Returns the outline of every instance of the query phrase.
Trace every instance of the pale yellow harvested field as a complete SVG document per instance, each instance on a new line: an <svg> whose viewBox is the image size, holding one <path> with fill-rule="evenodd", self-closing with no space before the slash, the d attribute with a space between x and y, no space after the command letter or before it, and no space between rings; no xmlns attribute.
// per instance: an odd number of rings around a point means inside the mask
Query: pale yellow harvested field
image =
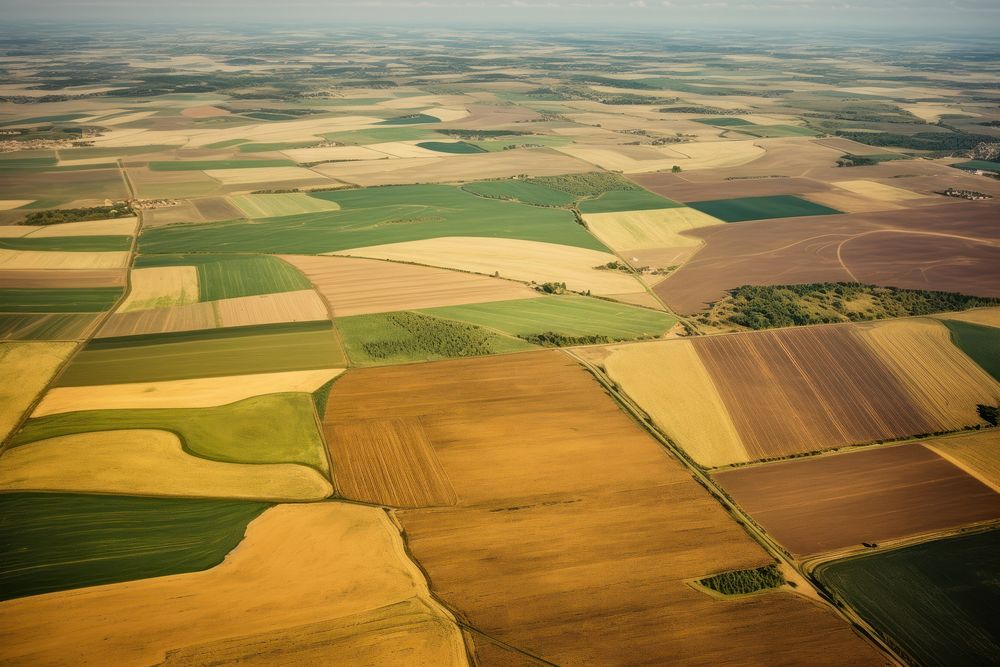
<svg viewBox="0 0 1000 667"><path fill-rule="evenodd" d="M220 181L225 185L234 185L258 183L297 181L322 181L326 180L324 176L308 169L290 166L272 167L204 170L205 174Z"/></svg>
<svg viewBox="0 0 1000 667"><path fill-rule="evenodd" d="M348 161L380 159L386 156L365 146L330 146L328 147L302 148L283 151L284 155L298 163L309 163L329 161Z"/></svg>
<svg viewBox="0 0 1000 667"><path fill-rule="evenodd" d="M1000 308L986 308L957 313L950 313L940 316L942 319L957 320L966 322L994 327L1000 327Z"/></svg>
<svg viewBox="0 0 1000 667"><path fill-rule="evenodd" d="M227 327L288 322L298 322L330 319L325 304L316 292L310 289L296 291L226 299L212 302L216 309L220 326Z"/></svg>
<svg viewBox="0 0 1000 667"><path fill-rule="evenodd" d="M702 243L700 239L684 235L684 231L717 224L724 224L719 220L690 207L677 207L668 209L588 214L582 216L588 228L606 245L616 250L645 249L649 248L698 246Z"/></svg>
<svg viewBox="0 0 1000 667"><path fill-rule="evenodd" d="M335 317L413 309L531 298L541 295L521 283L444 269L368 259L289 255L280 257L303 272L327 301Z"/></svg>
<svg viewBox="0 0 1000 667"><path fill-rule="evenodd" d="M809 200L835 209L847 213L867 213L900 209L904 207L892 202L867 197L851 192L837 190L809 193L804 197Z"/></svg>
<svg viewBox="0 0 1000 667"><path fill-rule="evenodd" d="M205 105L203 106L189 107L182 110L181 115L186 117L195 118L202 118L224 116L230 115L230 111L213 106Z"/></svg>
<svg viewBox="0 0 1000 667"><path fill-rule="evenodd" d="M0 200L0 211L12 210L31 203L36 200Z"/></svg>
<svg viewBox="0 0 1000 667"><path fill-rule="evenodd" d="M647 413L662 430L700 465L710 467L748 460L747 453L712 378L690 341L678 340L621 346L607 348L610 353L602 362L610 378Z"/></svg>
<svg viewBox="0 0 1000 667"><path fill-rule="evenodd" d="M937 123L940 119L942 115L957 114L973 116L980 116L980 114L968 112L963 110L958 106L929 103L917 103L908 105L901 105L901 108L929 123Z"/></svg>
<svg viewBox="0 0 1000 667"><path fill-rule="evenodd" d="M617 260L614 255L599 251L548 243L510 239L467 237L442 237L433 239L358 248L329 254L376 258L416 263L468 271L528 282L563 282L573 291L591 291L598 294L632 293L642 289L637 280L618 271L598 270L594 268Z"/></svg>
<svg viewBox="0 0 1000 667"><path fill-rule="evenodd" d="M314 469L297 464L244 464L213 461L188 454L176 434L157 430L116 430L60 436L9 449L0 458L0 487L8 491L44 491L86 493L115 493L152 496L228 498L276 502L319 501L331 495L334 490L327 479Z"/></svg>
<svg viewBox="0 0 1000 667"><path fill-rule="evenodd" d="M938 427L934 432L952 430L979 423L976 406L980 404L995 405L1000 404L1000 385L952 343L949 330L937 320L921 318L857 325L858 335L871 346L906 387L915 403L922 407L928 419Z"/></svg>
<svg viewBox="0 0 1000 667"><path fill-rule="evenodd" d="M403 158L318 165L313 170L335 179L363 186L371 186L395 184L464 182L495 178L507 178L525 174L531 176L550 176L593 171L592 165L564 154L548 149L517 149L505 151L457 155L429 158Z"/></svg>
<svg viewBox="0 0 1000 667"><path fill-rule="evenodd" d="M685 170L694 170L740 166L763 156L766 151L752 140L738 141L711 141L676 144L669 147L599 146L571 145L557 148L561 152L590 162L605 169L630 173L644 173L671 169L675 164Z"/></svg>
<svg viewBox="0 0 1000 667"><path fill-rule="evenodd" d="M344 369L325 369L191 379L146 383L134 383L80 387L57 387L48 391L31 415L35 418L53 414L90 410L178 408L201 408L225 405L260 395L278 393L312 393L342 373Z"/></svg>
<svg viewBox="0 0 1000 667"><path fill-rule="evenodd" d="M128 261L129 255L128 251L114 252L66 252L44 251L20 251L0 249L0 269L112 269L125 267Z"/></svg>
<svg viewBox="0 0 1000 667"><path fill-rule="evenodd" d="M66 167L83 166L103 164L107 164L113 160L113 158L103 157L97 158L87 158L64 160L60 159L58 162L58 167Z"/></svg>
<svg viewBox="0 0 1000 667"><path fill-rule="evenodd" d="M250 194L231 197L232 203L236 205L247 218L260 218L339 210L341 206L335 202L314 197L304 193L277 193L275 194Z"/></svg>
<svg viewBox="0 0 1000 667"><path fill-rule="evenodd" d="M434 108L426 109L421 113L437 118L443 122L449 122L459 120L470 115L468 110L464 107L460 108Z"/></svg>
<svg viewBox="0 0 1000 667"><path fill-rule="evenodd" d="M23 237L41 228L38 226L16 225L0 225L0 238L18 238Z"/></svg>
<svg viewBox="0 0 1000 667"><path fill-rule="evenodd" d="M43 665L147 665L160 663L173 650L178 657L191 656L195 664L207 664L201 651L241 651L240 646L251 647L281 634L278 645L288 643L323 657L314 664L399 664L448 666L467 664L464 642L452 615L433 600L421 572L408 558L398 528L384 511L348 503L279 504L250 523L244 541L218 566L209 570L29 597L0 603L0 663ZM373 616L382 616L383 633L393 640L357 642L350 633L317 632L318 628L350 625ZM267 653L249 657L268 663Z"/></svg>
<svg viewBox="0 0 1000 667"><path fill-rule="evenodd" d="M840 188L863 196L882 201L894 202L922 198L926 196L918 193L877 182L864 180L852 180L848 181L836 181L831 184Z"/></svg>
<svg viewBox="0 0 1000 667"><path fill-rule="evenodd" d="M882 95L886 97L895 99L908 98L933 98L945 96L955 96L960 94L958 90L935 87L903 86L899 87L874 86L856 86L836 89L841 91L866 95Z"/></svg>
<svg viewBox="0 0 1000 667"><path fill-rule="evenodd" d="M252 296L126 312L117 312L110 316L98 334L99 338L126 336L154 333L192 331L223 327L233 327L263 324L325 320L329 317L325 304L315 292L308 290Z"/></svg>
<svg viewBox="0 0 1000 667"><path fill-rule="evenodd" d="M0 443L8 436L62 363L66 360L75 347L76 343L66 342L2 342L0 346Z"/></svg>
<svg viewBox="0 0 1000 667"><path fill-rule="evenodd" d="M196 303L199 298L198 269L193 266L171 266L132 269L130 278L131 290L117 312L121 313Z"/></svg>
<svg viewBox="0 0 1000 667"><path fill-rule="evenodd" d="M142 111L102 120L100 124L103 126L114 126L129 123L156 115L157 111Z"/></svg>
<svg viewBox="0 0 1000 667"><path fill-rule="evenodd" d="M933 439L925 442L924 445L984 482L996 491L1000 493L1000 431L993 429L969 434L964 434L946 438Z"/></svg>
<svg viewBox="0 0 1000 667"><path fill-rule="evenodd" d="M418 95L410 97L402 97L383 101L378 103L377 106L394 109L412 109L425 108L429 106L439 107L444 106L458 106L468 101L468 97L461 95ZM380 91L381 95L386 91Z"/></svg>
<svg viewBox="0 0 1000 667"><path fill-rule="evenodd" d="M138 218L132 217L58 224L43 226L30 234L32 238L51 237L98 236L132 236L135 232Z"/></svg>
<svg viewBox="0 0 1000 667"><path fill-rule="evenodd" d="M388 142L368 145L367 148L393 158L415 158L436 157L442 155L438 152L417 146L415 142L408 142L399 141L395 142Z"/></svg>

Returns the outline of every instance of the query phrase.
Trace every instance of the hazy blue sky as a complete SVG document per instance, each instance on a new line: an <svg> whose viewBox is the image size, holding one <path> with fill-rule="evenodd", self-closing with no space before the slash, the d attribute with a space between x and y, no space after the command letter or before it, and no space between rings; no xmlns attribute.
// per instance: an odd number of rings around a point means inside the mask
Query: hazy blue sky
<svg viewBox="0 0 1000 667"><path fill-rule="evenodd" d="M891 31L901 30L967 27L977 32L993 30L1000 34L1000 0L689 0L400 0L0 0L0 10L5 19L84 20L120 19L127 21L166 20L172 22L230 20L330 24L378 21L396 25L411 23L485 23L522 24L611 25L638 26L654 29L676 26L713 24L754 29L768 26L853 27Z"/></svg>

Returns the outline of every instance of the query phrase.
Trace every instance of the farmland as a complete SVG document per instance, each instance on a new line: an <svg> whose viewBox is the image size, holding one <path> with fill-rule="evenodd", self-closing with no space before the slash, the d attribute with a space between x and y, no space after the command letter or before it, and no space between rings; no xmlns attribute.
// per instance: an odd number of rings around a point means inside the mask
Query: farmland
<svg viewBox="0 0 1000 667"><path fill-rule="evenodd" d="M776 218L810 216L837 214L841 212L791 195L776 195L765 197L753 197L736 199L689 202L689 206L709 215L729 223Z"/></svg>
<svg viewBox="0 0 1000 667"><path fill-rule="evenodd" d="M859 556L820 565L815 572L817 579L837 596L852 605L911 660L933 665L959 662L963 664L989 663L995 660L1000 651L991 615L996 603L996 551L1000 543L1000 535L996 530L973 535L949 538L875 554Z"/></svg>
<svg viewBox="0 0 1000 667"><path fill-rule="evenodd" d="M232 252L323 253L371 245L458 236L493 237L547 242L598 250L604 247L576 224L571 212L479 197L452 186L429 185L375 188L317 193L315 197L337 203L341 210L264 219L251 226L241 222L226 222L152 229L141 236L140 248L143 253Z"/></svg>
<svg viewBox="0 0 1000 667"><path fill-rule="evenodd" d="M217 565L242 538L247 523L266 509L267 504L232 501L163 499L63 494L14 494L0 494L0 507L3 553L0 578L3 582L3 599L205 569Z"/></svg>
<svg viewBox="0 0 1000 667"><path fill-rule="evenodd" d="M823 2L680 8L668 2L409 3L245 6L225 25L216 2L85 8L74 2L46 14L44 0L7 12L0 93L0 584L0 665L431 665L438 666L994 664L995 535L1000 519L1000 226L1000 183L988 173L1000 144L1000 82L991 8L927 5L900 18L884 7L827 7ZM837 34L810 40L808 34L834 21Z"/></svg>
<svg viewBox="0 0 1000 667"><path fill-rule="evenodd" d="M867 648L822 609L780 590L724 606L685 585L684 578L764 565L770 560L689 477L686 472L620 411L583 369L556 351L370 369L347 374L332 387L324 420L338 488L354 490L358 498L436 506L398 512L413 554L428 573L436 594L485 634L556 662L613 662L638 650L655 657L690 651L696 643L717 661L750 653L774 660L790 655L820 655L831 646L864 662L872 658ZM368 455L373 468L358 472L355 441L372 437L387 443L397 438L413 443L409 448L393 444L379 449L380 460ZM762 641L765 634L789 623L797 629L779 646ZM595 644L576 642L577 633L595 631L603 626L606 640ZM672 628L653 637L640 629L650 621ZM503 591L520 590L515 614L504 601ZM624 561L614 556L615 543L632 555ZM384 421L388 406L393 406L393 421ZM712 639L726 627L727 641ZM563 427L567 418L575 423L572 430ZM598 585L606 594L591 594Z"/></svg>
<svg viewBox="0 0 1000 667"><path fill-rule="evenodd" d="M723 471L715 475L715 479L766 531L795 555L809 555L958 527L1000 517L1000 494L918 443Z"/></svg>
<svg viewBox="0 0 1000 667"><path fill-rule="evenodd" d="M528 336L545 332L551 332L570 337L583 337L590 336L618 340L660 336L676 323L676 319L666 313L590 298L565 295L567 296L550 296L527 300L517 300L429 309L421 312L431 315L470 323L516 336Z"/></svg>

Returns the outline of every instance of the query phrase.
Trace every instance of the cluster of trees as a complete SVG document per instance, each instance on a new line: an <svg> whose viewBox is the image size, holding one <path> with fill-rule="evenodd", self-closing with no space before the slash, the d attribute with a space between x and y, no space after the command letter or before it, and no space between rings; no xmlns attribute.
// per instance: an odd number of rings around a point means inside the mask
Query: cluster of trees
<svg viewBox="0 0 1000 667"><path fill-rule="evenodd" d="M872 146L887 146L947 153L972 150L979 144L984 142L995 141L995 137L984 135L947 132L919 132L912 135L905 135L883 132L878 133L870 132L858 132L846 130L837 130L836 135Z"/></svg>
<svg viewBox="0 0 1000 667"><path fill-rule="evenodd" d="M698 584L725 595L744 595L781 586L785 583L784 577L776 565L772 564L754 569L727 572L700 580Z"/></svg>
<svg viewBox="0 0 1000 667"><path fill-rule="evenodd" d="M994 406L979 404L981 405L977 405L977 412L982 419L993 426L997 426L1000 421L1000 406Z"/></svg>
<svg viewBox="0 0 1000 667"><path fill-rule="evenodd" d="M880 161L871 157L854 155L852 154L846 154L837 160L837 167L844 167L867 166L877 165Z"/></svg>
<svg viewBox="0 0 1000 667"><path fill-rule="evenodd" d="M559 176L545 176L525 179L529 182L565 192L578 197L589 196L597 196L610 191L632 191L641 190L642 188L618 174L609 172L592 172Z"/></svg>
<svg viewBox="0 0 1000 667"><path fill-rule="evenodd" d="M596 334L576 336L567 335L551 331L534 334L520 335L519 337L527 342L545 347L560 347L580 345L601 344L616 342L616 340L604 335Z"/></svg>
<svg viewBox="0 0 1000 667"><path fill-rule="evenodd" d="M846 321L860 321L962 310L979 307L1000 305L1000 299L969 296L950 292L905 289L853 283L813 283L796 285L762 286L747 285L731 290L729 297L712 308L725 320L736 325L752 329L760 329Z"/></svg>
<svg viewBox="0 0 1000 667"><path fill-rule="evenodd" d="M384 317L387 329L396 335L394 337L364 342L361 347L371 359L386 359L396 356L425 355L447 357L456 357L486 355L494 352L492 343L493 335L481 327L475 325L458 323L412 312L390 313Z"/></svg>
<svg viewBox="0 0 1000 667"><path fill-rule="evenodd" d="M72 222L118 218L134 215L132 208L125 202L118 202L113 205L94 207L67 209L53 209L34 212L27 215L23 222L28 225L48 225Z"/></svg>

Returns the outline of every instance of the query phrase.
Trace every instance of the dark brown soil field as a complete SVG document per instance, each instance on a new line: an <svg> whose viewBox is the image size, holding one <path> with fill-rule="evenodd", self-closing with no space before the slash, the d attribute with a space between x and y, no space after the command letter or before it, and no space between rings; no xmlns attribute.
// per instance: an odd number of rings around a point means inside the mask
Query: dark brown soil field
<svg viewBox="0 0 1000 667"><path fill-rule="evenodd" d="M765 285L854 280L894 286L962 292L979 296L1000 296L1000 227L995 224L1000 215L1000 204L989 202L968 202L913 209L812 218L793 218L707 227L687 233L705 239L706 245L686 264L654 289L673 309L686 315L702 311L707 304L724 296L726 290L747 284Z"/></svg>
<svg viewBox="0 0 1000 667"><path fill-rule="evenodd" d="M829 191L832 187L818 181L805 178L768 178L725 181L689 181L686 174L656 173L632 175L631 179L651 191L673 200L681 202L693 202L707 200L792 194L799 195L815 192Z"/></svg>
<svg viewBox="0 0 1000 667"><path fill-rule="evenodd" d="M868 449L851 453L756 466L717 473L714 477L733 498L768 532L794 554L804 556L949 528L1000 517L1000 495L981 482L920 444Z"/></svg>
<svg viewBox="0 0 1000 667"><path fill-rule="evenodd" d="M127 272L125 269L84 269L62 270L41 269L35 270L21 270L9 269L0 271L0 287L9 288L91 288L124 286Z"/></svg>
<svg viewBox="0 0 1000 667"><path fill-rule="evenodd" d="M856 337L850 326L820 326L697 338L692 340L700 357L712 376L751 460L784 456L852 443L862 443L936 431L935 423L926 416L894 374L869 346Z"/></svg>
<svg viewBox="0 0 1000 667"><path fill-rule="evenodd" d="M436 595L475 629L498 641L558 664L666 663L678 660L709 663L880 664L880 657L831 612L806 599L781 591L733 600L717 600L686 585L685 579L766 564L770 559L668 453L631 421L588 373L559 351L349 371L332 387L326 419L328 425L375 419L391 411L395 419L418 421L456 495L458 506L396 511L413 555L427 574ZM514 658L488 639L472 639L470 648L485 660ZM379 465L408 466L403 455ZM333 441L333 470L343 470Z"/></svg>

